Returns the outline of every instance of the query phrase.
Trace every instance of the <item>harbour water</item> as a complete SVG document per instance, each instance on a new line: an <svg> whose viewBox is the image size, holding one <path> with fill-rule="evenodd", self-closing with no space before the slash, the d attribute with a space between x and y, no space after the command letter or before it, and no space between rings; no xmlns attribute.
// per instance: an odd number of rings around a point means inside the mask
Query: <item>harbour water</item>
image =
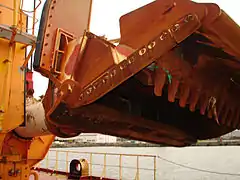
<svg viewBox="0 0 240 180"><path fill-rule="evenodd" d="M159 180L240 180L240 146L213 146L211 147L188 147L184 148L162 147L136 148L128 147L130 148L122 147L100 147L72 148L56 149L58 150L84 152L110 153L137 154L144 154L157 156L156 161L156 179ZM139 157L140 179L143 180L150 180L154 178L153 163L153 158L149 157ZM136 162L136 157L123 157L122 162L123 167L127 167L122 169L123 180L134 180L136 173ZM119 160L117 156L107 156L106 161L107 165L106 176L113 178L119 178L119 170L118 166ZM103 168L104 155L93 155L92 160L92 171L93 175L101 175ZM64 171L67 167L66 160L66 155L63 153L57 155L59 160L57 167ZM54 151L49 153L48 167L53 168L56 166L54 159L56 158ZM89 155L82 153L79 158L79 154L69 153L68 160L75 158L79 159L81 158L85 158L89 160ZM40 163L42 167L46 166L46 159Z"/></svg>

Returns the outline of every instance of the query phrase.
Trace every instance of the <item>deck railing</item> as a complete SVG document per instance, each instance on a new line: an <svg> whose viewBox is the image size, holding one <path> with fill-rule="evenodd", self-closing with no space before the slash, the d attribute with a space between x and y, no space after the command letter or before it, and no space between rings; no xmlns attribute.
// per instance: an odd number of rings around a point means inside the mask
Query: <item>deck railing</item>
<svg viewBox="0 0 240 180"><path fill-rule="evenodd" d="M35 35L36 25L39 21L36 17L36 12L42 2L42 0L32 0L31 3L33 6L31 10L29 9L27 10L23 9L24 1L24 0L19 1L17 0L12 0L13 2L13 7L10 7L4 4L0 4L0 8L10 11L13 13L13 23L12 25L22 31L27 32L32 35ZM29 19L27 19L28 23L28 27L26 28L22 26L26 22L23 22L23 16L25 16ZM31 31L31 32L28 31L32 30Z"/></svg>
<svg viewBox="0 0 240 180"><path fill-rule="evenodd" d="M53 171L62 172L69 172L69 165L72 159L84 159L88 161L89 167L89 176L95 176L105 178L110 178L122 180L123 179L133 179L137 180L141 179L156 180L157 170L157 157L152 155L129 154L113 153L86 152L73 151L55 150L50 150L46 157L43 161L39 163L38 167L48 169L53 172Z"/></svg>

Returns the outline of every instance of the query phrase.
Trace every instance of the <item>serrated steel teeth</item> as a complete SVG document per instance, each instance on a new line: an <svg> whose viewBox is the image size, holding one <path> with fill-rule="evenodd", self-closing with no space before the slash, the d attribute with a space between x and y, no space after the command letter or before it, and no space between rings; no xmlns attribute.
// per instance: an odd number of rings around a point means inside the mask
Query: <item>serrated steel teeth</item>
<svg viewBox="0 0 240 180"><path fill-rule="evenodd" d="M183 85L183 87L181 89L181 94L179 103L180 107L184 108L186 105L190 94L190 90L189 86L185 85Z"/></svg>
<svg viewBox="0 0 240 180"><path fill-rule="evenodd" d="M177 78L173 78L171 83L169 84L168 89L168 99L170 102L174 102L175 100L176 95L178 91L179 83L180 83L178 79Z"/></svg>
<svg viewBox="0 0 240 180"><path fill-rule="evenodd" d="M216 108L214 108L209 111L208 112L208 118L211 119L215 120L217 124L221 125L220 124L220 123L218 115Z"/></svg>
<svg viewBox="0 0 240 180"><path fill-rule="evenodd" d="M159 69L156 69L155 73L155 77L154 92L156 96L162 96L162 91L166 81L166 75L167 77L165 70L164 72L161 68L157 68Z"/></svg>
<svg viewBox="0 0 240 180"><path fill-rule="evenodd" d="M208 114L207 115L209 119L212 119L213 117L213 111L212 110L208 110Z"/></svg>
<svg viewBox="0 0 240 180"><path fill-rule="evenodd" d="M217 111L217 99L215 97L211 97L210 99L210 103L211 102L213 107L212 108L212 114L213 118L217 123L218 124L220 125L219 119L219 115Z"/></svg>
<svg viewBox="0 0 240 180"><path fill-rule="evenodd" d="M216 121L219 126L220 124L218 116L216 109L216 107L213 112L213 117L215 121Z"/></svg>
<svg viewBox="0 0 240 180"><path fill-rule="evenodd" d="M224 110L225 102L223 99L220 99L217 103L217 111L220 124L222 124L222 117L221 119L222 110Z"/></svg>
<svg viewBox="0 0 240 180"><path fill-rule="evenodd" d="M214 116L214 118L218 123L217 111L216 107L217 99L215 97L211 96L209 99L208 104L208 108L207 106L208 112L208 118L212 119Z"/></svg>
<svg viewBox="0 0 240 180"><path fill-rule="evenodd" d="M208 106L209 100L209 96L208 96L205 94L201 96L200 99L200 111L201 115L205 115L206 110Z"/></svg>
<svg viewBox="0 0 240 180"><path fill-rule="evenodd" d="M195 89L197 90L192 90L190 94L191 95L190 102L190 108L189 106L190 111L194 112L196 108L196 106L200 98L201 93L200 89Z"/></svg>

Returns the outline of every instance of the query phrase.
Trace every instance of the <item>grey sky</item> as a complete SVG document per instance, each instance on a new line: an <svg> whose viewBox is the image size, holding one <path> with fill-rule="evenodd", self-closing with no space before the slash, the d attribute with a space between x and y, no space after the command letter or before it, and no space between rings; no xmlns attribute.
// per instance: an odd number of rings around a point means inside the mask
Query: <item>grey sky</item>
<svg viewBox="0 0 240 180"><path fill-rule="evenodd" d="M91 23L90 30L94 33L98 35L106 35L109 39L116 38L120 37L119 28L119 18L124 14L146 4L154 0L93 0L93 5ZM240 0L193 0L199 2L211 2L216 3L224 10L240 25L240 15L239 10L240 4ZM35 97L37 97L44 94L46 90L47 86L48 80L37 73L34 73L34 81ZM24 9L31 9L33 0L25 0ZM41 12L41 6L37 13L39 19ZM72 0L68 0L69 2ZM45 0L42 1L45 2ZM74 22L69 22L72 23Z"/></svg>

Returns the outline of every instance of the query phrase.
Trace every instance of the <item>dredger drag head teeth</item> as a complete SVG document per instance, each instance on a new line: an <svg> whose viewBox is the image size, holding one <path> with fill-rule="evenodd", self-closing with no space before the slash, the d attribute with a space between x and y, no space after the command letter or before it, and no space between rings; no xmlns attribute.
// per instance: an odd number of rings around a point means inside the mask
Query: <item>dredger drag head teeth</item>
<svg viewBox="0 0 240 180"><path fill-rule="evenodd" d="M194 112L196 108L196 106L200 98L201 92L201 90L199 89L193 89L192 91L191 89L190 95L191 93L190 104L190 108L189 106L190 111Z"/></svg>
<svg viewBox="0 0 240 180"><path fill-rule="evenodd" d="M190 89L188 85L183 85L183 87L181 89L181 94L179 103L180 107L184 108L186 106L188 99L190 95Z"/></svg>
<svg viewBox="0 0 240 180"><path fill-rule="evenodd" d="M209 100L209 96L207 94L203 94L200 98L200 113L201 115L205 115L206 110L208 106Z"/></svg>
<svg viewBox="0 0 240 180"><path fill-rule="evenodd" d="M174 102L175 100L176 94L177 94L180 82L179 81L177 78L172 78L172 79L168 87L168 98L169 102Z"/></svg>
<svg viewBox="0 0 240 180"><path fill-rule="evenodd" d="M154 92L156 96L162 96L162 92L164 85L165 85L167 76L165 71L162 69L158 67L157 68L155 71L155 78L154 82L155 80L154 87Z"/></svg>

